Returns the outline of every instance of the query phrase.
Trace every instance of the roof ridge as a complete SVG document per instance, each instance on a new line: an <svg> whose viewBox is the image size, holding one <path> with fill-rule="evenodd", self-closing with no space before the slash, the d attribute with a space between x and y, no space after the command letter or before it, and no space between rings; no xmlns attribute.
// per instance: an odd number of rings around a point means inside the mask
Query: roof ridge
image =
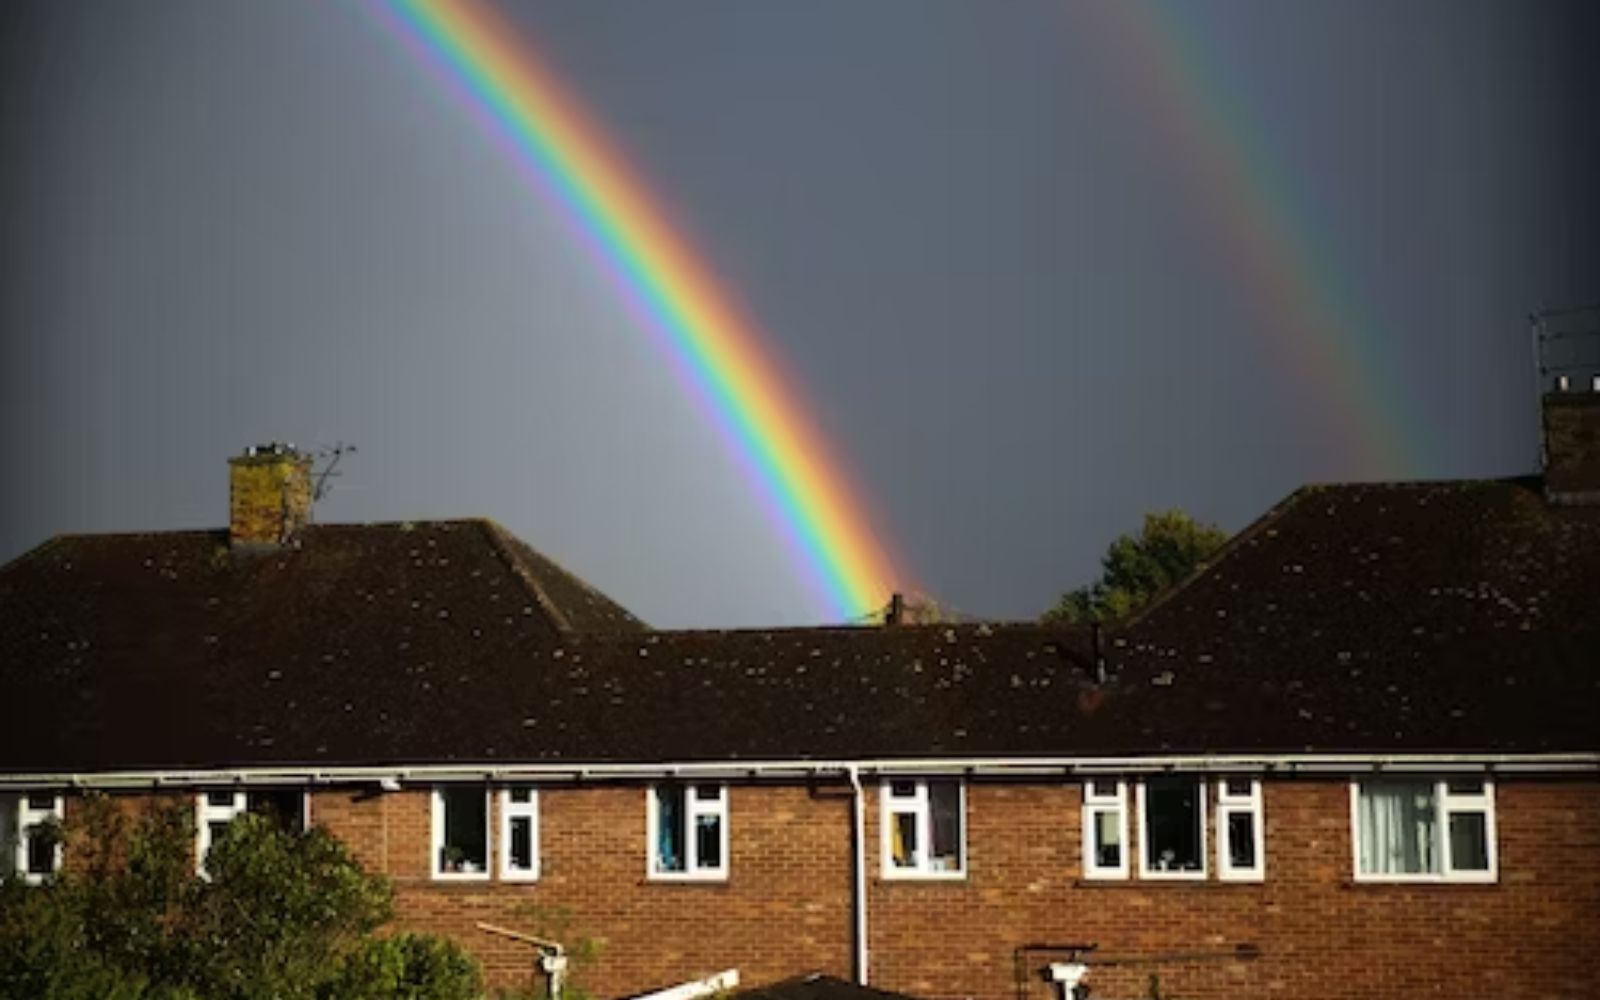
<svg viewBox="0 0 1600 1000"><path fill-rule="evenodd" d="M513 573L532 594L536 602L560 633L572 633L576 631L567 617L553 601L535 576L524 563L509 542L509 532L490 517L473 519L485 533L492 547Z"/></svg>
<svg viewBox="0 0 1600 1000"><path fill-rule="evenodd" d="M1136 626L1226 559L1234 551L1253 539L1279 520L1308 494L1320 488L1312 484L1304 484L1293 491L1223 543L1210 557L1198 563L1188 575L1159 594L1118 626L1118 631L1129 630Z"/></svg>

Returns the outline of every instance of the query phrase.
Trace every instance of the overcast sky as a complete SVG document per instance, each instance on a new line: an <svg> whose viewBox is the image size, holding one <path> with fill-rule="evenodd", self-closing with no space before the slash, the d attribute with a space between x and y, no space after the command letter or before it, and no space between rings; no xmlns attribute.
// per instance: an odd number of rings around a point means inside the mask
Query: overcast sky
<svg viewBox="0 0 1600 1000"><path fill-rule="evenodd" d="M1235 531L1299 484L1378 475L1370 458L1335 446L1374 404L1354 384L1387 386L1380 426L1410 445L1400 475L1418 478L1523 475L1537 460L1526 316L1533 307L1600 301L1600 153L1592 140L1600 5L1516 0L1146 5L1134 20L1085 2L900 0L516 3L506 9L607 129L767 334L908 571L930 593L974 616L1029 617L1093 574L1104 545L1153 509L1178 506ZM359 445L318 520L355 521L490 515L658 626L811 623L824 614L735 463L589 257L451 94L351 2L5 0L0 28L0 560L58 533L219 526L226 518L226 457L259 440ZM1296 302L1265 311L1229 228L1241 223L1180 136L1193 128L1269 180L1318 280L1341 290L1360 378L1296 369L1281 350ZM1116 21L1171 27L1190 42L1201 89L1165 106L1155 73L1107 33Z"/></svg>

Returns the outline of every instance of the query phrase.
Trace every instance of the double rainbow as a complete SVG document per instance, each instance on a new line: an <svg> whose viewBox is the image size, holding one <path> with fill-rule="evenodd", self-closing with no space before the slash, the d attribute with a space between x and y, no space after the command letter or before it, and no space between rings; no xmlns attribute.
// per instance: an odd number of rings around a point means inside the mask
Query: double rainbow
<svg viewBox="0 0 1600 1000"><path fill-rule="evenodd" d="M833 617L851 620L883 606L897 578L893 565L839 466L833 461L808 415L766 351L756 326L736 308L704 262L667 221L654 198L529 43L480 0L369 0L370 6L407 47L431 63L463 96L518 164L561 209L617 283L634 312L658 338L731 447Z"/></svg>
<svg viewBox="0 0 1600 1000"><path fill-rule="evenodd" d="M1226 83L1214 42L1203 36L1191 5L1153 0L1109 0L1070 7L1095 31L1126 83L1172 150L1171 167L1194 185L1194 202L1223 246L1213 257L1229 270L1247 304L1256 314L1266 348L1275 355L1275 365L1317 397L1332 444L1344 461L1368 478L1399 478L1417 474L1436 450L1424 439L1423 424L1401 411L1407 395L1396 386L1383 357L1393 351L1387 333L1366 308L1329 250L1329 240L1313 230L1291 173L1281 164L1239 94Z"/></svg>

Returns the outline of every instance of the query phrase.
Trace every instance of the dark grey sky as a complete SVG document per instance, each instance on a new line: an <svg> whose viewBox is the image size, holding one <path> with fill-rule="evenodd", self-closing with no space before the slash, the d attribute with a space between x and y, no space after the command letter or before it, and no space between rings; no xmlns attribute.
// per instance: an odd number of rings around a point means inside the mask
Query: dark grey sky
<svg viewBox="0 0 1600 1000"><path fill-rule="evenodd" d="M256 440L358 443L341 488L317 510L328 521L491 515L659 626L813 622L822 613L730 458L569 232L450 95L350 3L177 0L143 3L8 0L0 14L0 560L62 532L216 526L226 517L225 457ZM1092 573L1105 544L1151 509L1176 505L1235 530L1301 482L1371 476L1372 466L1331 446L1362 399L1328 399L1327 379L1286 368L1218 224L1219 207L1140 89L1143 67L1106 42L1104 9L1070 2L522 2L507 7L628 154L770 336L908 567L933 594L973 615L1030 616ZM1420 478L1523 474L1536 460L1525 316L1532 307L1600 300L1600 154L1591 140L1600 7L1585 2L1184 3L1175 16L1209 61L1216 92L1280 182L1316 257L1346 291L1376 345L1365 356L1416 448L1403 473Z"/></svg>

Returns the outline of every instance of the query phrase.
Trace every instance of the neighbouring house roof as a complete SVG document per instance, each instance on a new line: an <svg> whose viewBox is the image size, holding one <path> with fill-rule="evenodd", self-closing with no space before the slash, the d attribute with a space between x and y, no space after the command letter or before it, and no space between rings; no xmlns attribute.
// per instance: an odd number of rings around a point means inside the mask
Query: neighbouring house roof
<svg viewBox="0 0 1600 1000"><path fill-rule="evenodd" d="M737 1000L913 1000L909 995L862 985L832 976L816 973L810 973L758 987L738 990L729 995Z"/></svg>
<svg viewBox="0 0 1600 1000"><path fill-rule="evenodd" d="M0 730L0 773L269 766L574 764L1251 753L1592 751L1600 749L1600 623L1600 508L1550 507L1532 482L1307 487L1267 513L1173 595L1104 640L1102 677L1088 632L1036 625L978 624L722 631L647 631L628 613L483 522L309 530L300 548L246 561L233 558L216 533L58 539L0 570L0 687L17 711Z"/></svg>

